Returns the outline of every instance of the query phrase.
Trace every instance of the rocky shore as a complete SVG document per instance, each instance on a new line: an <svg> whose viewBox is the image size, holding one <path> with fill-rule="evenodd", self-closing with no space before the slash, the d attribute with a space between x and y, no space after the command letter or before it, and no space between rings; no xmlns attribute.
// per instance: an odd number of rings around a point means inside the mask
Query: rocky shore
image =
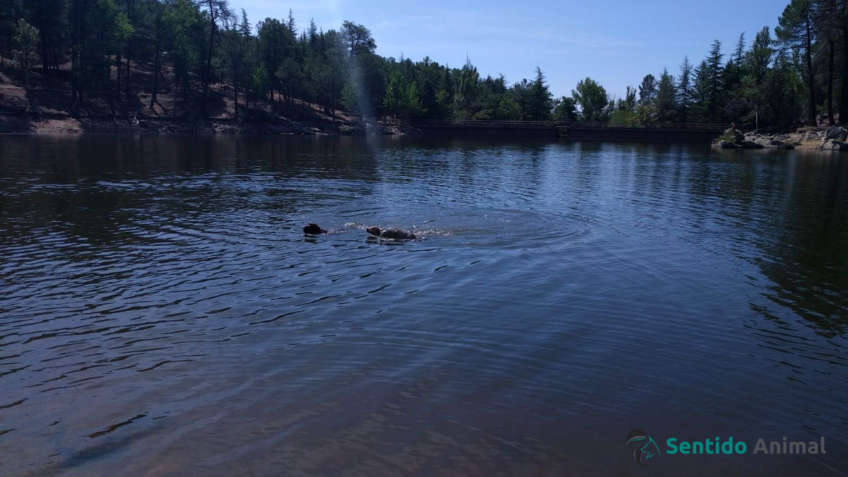
<svg viewBox="0 0 848 477"><path fill-rule="evenodd" d="M738 149L779 149L786 150L791 149L825 151L848 151L848 145L845 141L848 136L848 130L838 126L831 126L827 127L802 127L790 133L774 134L764 134L753 132L745 133L738 129L734 128L727 129L724 134L714 141L713 147L717 149L733 150Z"/></svg>
<svg viewBox="0 0 848 477"><path fill-rule="evenodd" d="M295 121L284 118L239 120L224 118L213 118L202 121L191 121L162 118L134 118L124 119L104 117L77 117L61 114L19 114L0 112L0 134L67 135L84 134L134 134L157 135L351 135L405 135L419 133L415 129L398 123L349 121L344 120L332 121Z"/></svg>

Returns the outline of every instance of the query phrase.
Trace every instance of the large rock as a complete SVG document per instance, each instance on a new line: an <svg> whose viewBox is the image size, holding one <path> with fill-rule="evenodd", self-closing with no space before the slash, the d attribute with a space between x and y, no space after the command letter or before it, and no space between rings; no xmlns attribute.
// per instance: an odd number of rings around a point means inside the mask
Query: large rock
<svg viewBox="0 0 848 477"><path fill-rule="evenodd" d="M741 147L740 145L733 142L727 141L721 141L720 146L723 149L740 149Z"/></svg>
<svg viewBox="0 0 848 477"><path fill-rule="evenodd" d="M807 131L809 132L805 132L802 138L802 142L804 142L815 141L820 139L823 137L816 131Z"/></svg>
<svg viewBox="0 0 848 477"><path fill-rule="evenodd" d="M836 126L831 126L826 130L825 135L826 139L839 141L841 142L845 140L848 135L848 130L842 127Z"/></svg>
<svg viewBox="0 0 848 477"><path fill-rule="evenodd" d="M765 146L757 142L748 140L746 140L741 143L742 148L747 149L763 149Z"/></svg>
<svg viewBox="0 0 848 477"><path fill-rule="evenodd" d="M832 142L833 146L833 150L846 151L848 151L848 143L844 142L840 140L833 140Z"/></svg>

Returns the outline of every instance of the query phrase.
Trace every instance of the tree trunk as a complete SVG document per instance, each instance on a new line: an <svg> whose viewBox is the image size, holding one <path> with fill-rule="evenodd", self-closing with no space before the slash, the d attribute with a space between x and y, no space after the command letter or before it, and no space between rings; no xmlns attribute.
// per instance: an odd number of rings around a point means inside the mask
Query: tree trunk
<svg viewBox="0 0 848 477"><path fill-rule="evenodd" d="M238 93L238 89L237 85L238 83L237 79L239 74L235 68L232 72L232 80L234 107L234 117L238 120L239 114Z"/></svg>
<svg viewBox="0 0 848 477"><path fill-rule="evenodd" d="M39 28L39 33L40 53L42 65L42 71L45 76L48 74L49 56L48 48L47 33L44 27L45 22L43 18L44 14L44 7L38 7L36 19L34 19Z"/></svg>
<svg viewBox="0 0 848 477"><path fill-rule="evenodd" d="M210 19L210 32L209 36L207 56L204 69L203 80L203 85L202 110L204 117L208 116L207 106L209 85L211 78L211 66L214 44L214 39L216 27L216 16L215 16L213 0L208 0L208 4Z"/></svg>
<svg viewBox="0 0 848 477"><path fill-rule="evenodd" d="M133 49L133 40L131 35L127 40L126 47L126 65L125 88L125 97L129 100L131 84L131 56ZM133 24L134 20L134 5L132 0L127 0L127 14L130 24Z"/></svg>
<svg viewBox="0 0 848 477"><path fill-rule="evenodd" d="M160 50L158 38L158 34L155 46L154 71L153 72L153 83L149 108L153 110L154 106L157 101L157 94L159 86L160 66Z"/></svg>
<svg viewBox="0 0 848 477"><path fill-rule="evenodd" d="M116 90L120 95L121 87L121 83L122 71L123 65L121 52L119 51L116 58ZM111 65L109 68L109 79L111 79Z"/></svg>
<svg viewBox="0 0 848 477"><path fill-rule="evenodd" d="M48 63L49 65L48 58L47 47L42 39L40 51L42 63L42 73L46 76L48 72Z"/></svg>
<svg viewBox="0 0 848 477"><path fill-rule="evenodd" d="M235 85L234 88L234 110L235 116L238 120L239 116L239 96L238 89Z"/></svg>
<svg viewBox="0 0 848 477"><path fill-rule="evenodd" d="M827 85L828 103L827 107L828 109L828 118L830 126L835 124L833 108L833 88L834 66L834 58L835 54L834 47L834 41L831 37L828 41L828 54L829 56Z"/></svg>
<svg viewBox="0 0 848 477"><path fill-rule="evenodd" d="M125 88L125 97L128 99L130 95L130 91L131 85L130 86L131 74L131 61L130 54L131 48L127 48L126 61Z"/></svg>
<svg viewBox="0 0 848 477"><path fill-rule="evenodd" d="M815 84L815 80L812 59L812 31L811 20L808 18L806 22L805 48L806 52L805 52L807 67L807 77L809 95L808 100L808 121L810 125L817 126L816 115Z"/></svg>
<svg viewBox="0 0 848 477"><path fill-rule="evenodd" d="M80 107L84 99L82 87L80 80L81 72L84 66L82 63L82 42L86 35L86 31L84 19L88 6L87 0L75 0L72 4L73 11L72 40L72 97L73 95L72 112L73 116L78 116Z"/></svg>
<svg viewBox="0 0 848 477"><path fill-rule="evenodd" d="M842 38L843 42L842 51L842 67L841 76L842 80L841 84L840 113L840 122L845 123L848 119L848 2L844 2L842 16Z"/></svg>

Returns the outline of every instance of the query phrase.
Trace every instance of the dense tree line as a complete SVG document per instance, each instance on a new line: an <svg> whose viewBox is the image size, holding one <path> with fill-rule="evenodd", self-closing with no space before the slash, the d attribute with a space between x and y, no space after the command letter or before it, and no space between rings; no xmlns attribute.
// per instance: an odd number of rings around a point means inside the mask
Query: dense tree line
<svg viewBox="0 0 848 477"><path fill-rule="evenodd" d="M267 101L283 112L297 110L306 102L321 106L330 114L342 109L372 117L490 119L549 119L555 107L540 69L534 80L508 85L504 78L482 77L470 62L458 69L444 66L427 59L414 63L408 59L383 58L375 53L376 44L367 27L345 21L340 30L320 31L314 23L299 29L291 12L284 20L268 18L251 26L246 12L232 12L226 0L42 0L36 1L0 0L0 62L11 59L26 72L38 65L43 77L68 78L75 112L91 98L106 99L113 110L143 90L150 93L147 107L154 109L165 87L181 101L184 110L206 116L213 85L225 83L231 92L236 116L258 98Z"/></svg>
<svg viewBox="0 0 848 477"><path fill-rule="evenodd" d="M560 120L635 126L680 122L734 122L747 127L788 127L798 122L815 123L820 113L832 123L840 114L848 118L848 0L792 0L783 12L774 31L765 26L748 45L743 34L731 54L724 53L716 40L706 58L694 65L686 57L678 70L646 75L637 87L628 87L623 98L613 99L599 83L589 77L580 81L569 96L553 98L540 68L533 77L510 84L504 77L482 76L470 61L458 68L431 61L387 58L376 55L376 43L366 26L345 22L339 30L322 31L312 22L300 29L290 11L286 19L265 19L252 26L245 11L232 12L226 0L0 0L0 63L11 61L26 73L37 69L44 78L67 78L75 111L93 97L107 100L109 105L126 104L142 90L149 93L148 108L155 108L163 91L178 97L186 110L205 117L213 90L231 93L236 115L259 99L282 111L294 111L311 102L333 115L341 109L372 117L393 117L403 119Z"/></svg>
<svg viewBox="0 0 848 477"><path fill-rule="evenodd" d="M685 57L676 78L664 70L658 82L652 74L646 75L638 89L639 99L635 100L635 89L628 88L627 96L610 105L610 123L624 125L646 125L670 122L733 122L748 128L759 127L786 128L800 123L817 124L823 120L833 124L838 117L848 117L848 0L792 0L781 15L773 32L767 26L757 32L749 47L743 33L730 56L726 56L719 41L714 42L707 57L695 66Z"/></svg>

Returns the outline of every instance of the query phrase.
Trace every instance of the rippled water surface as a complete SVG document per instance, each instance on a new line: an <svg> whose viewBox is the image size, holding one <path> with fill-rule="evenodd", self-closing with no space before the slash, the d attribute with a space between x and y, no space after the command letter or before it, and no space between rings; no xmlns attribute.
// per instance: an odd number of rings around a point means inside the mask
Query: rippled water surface
<svg viewBox="0 0 848 477"><path fill-rule="evenodd" d="M848 159L838 156L783 154L716 154L703 147L457 140L268 139L87 137L80 139L0 137L0 475L245 475L845 475L848 462ZM624 440L637 427L664 443L668 437L690 440L731 436L752 446L757 439L826 440L828 454L816 456L661 456L643 467L635 463ZM421 240L393 244L367 239L363 226L373 224L415 229ZM316 221L331 233L304 239L300 227Z"/></svg>

